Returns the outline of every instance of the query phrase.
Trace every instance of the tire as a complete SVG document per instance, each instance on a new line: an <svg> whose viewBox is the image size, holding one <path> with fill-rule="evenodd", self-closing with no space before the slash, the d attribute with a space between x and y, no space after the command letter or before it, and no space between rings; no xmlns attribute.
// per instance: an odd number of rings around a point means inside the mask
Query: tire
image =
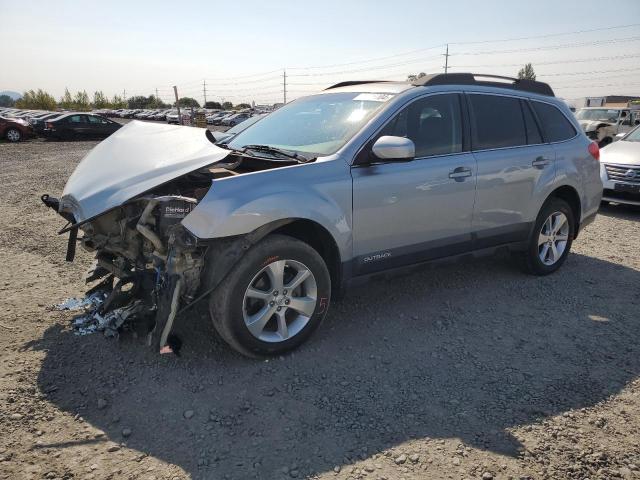
<svg viewBox="0 0 640 480"><path fill-rule="evenodd" d="M606 137L599 142L598 143L599 148L602 148L612 143L612 139L610 137Z"/></svg>
<svg viewBox="0 0 640 480"><path fill-rule="evenodd" d="M279 355L296 348L306 341L318 327L326 315L330 303L331 283L327 267L321 256L307 244L291 237L273 234L267 237L251 248L233 268L210 297L209 308L214 327L222 338L233 348L244 355L252 357ZM303 279L290 291L285 288L293 283L292 278ZM283 280L279 284L277 279L281 270ZM294 302L299 308L293 307Z"/></svg>
<svg viewBox="0 0 640 480"><path fill-rule="evenodd" d="M9 128L5 133L5 138L10 142L14 143L18 142L22 139L22 135L20 131L17 129L13 128Z"/></svg>
<svg viewBox="0 0 640 480"><path fill-rule="evenodd" d="M532 231L527 248L523 255L523 266L526 272L535 275L547 275L556 271L565 261L569 253L575 233L575 215L569 204L560 198L552 197L544 204L539 213Z"/></svg>

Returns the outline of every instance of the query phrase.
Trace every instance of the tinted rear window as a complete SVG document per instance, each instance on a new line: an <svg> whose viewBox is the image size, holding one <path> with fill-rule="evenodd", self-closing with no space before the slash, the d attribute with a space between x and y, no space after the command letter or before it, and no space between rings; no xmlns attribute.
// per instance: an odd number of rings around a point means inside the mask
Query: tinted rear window
<svg viewBox="0 0 640 480"><path fill-rule="evenodd" d="M549 104L533 101L532 105L541 123L547 142L555 142L570 139L576 135L576 130L570 122L562 113L558 108Z"/></svg>
<svg viewBox="0 0 640 480"><path fill-rule="evenodd" d="M524 120L520 102L517 98L488 95L471 94L469 97L473 114L474 136L473 148L477 150L510 147L523 145L527 144Z"/></svg>

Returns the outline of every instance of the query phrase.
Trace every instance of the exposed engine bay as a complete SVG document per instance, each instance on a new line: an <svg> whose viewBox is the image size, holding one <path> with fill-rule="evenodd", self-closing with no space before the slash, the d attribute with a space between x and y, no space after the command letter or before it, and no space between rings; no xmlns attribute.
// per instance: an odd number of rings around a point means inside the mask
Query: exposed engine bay
<svg viewBox="0 0 640 480"><path fill-rule="evenodd" d="M162 353L178 353L181 342L170 334L179 309L194 303L209 284L205 278L205 268L211 243L197 238L180 223L204 197L215 179L290 165L296 161L276 160L231 154L221 162L184 175L140 195L92 219L76 224L71 214L62 210L59 200L44 194L42 201L62 215L71 224L60 232L70 232L67 260L73 260L76 242L87 251L95 253L96 266L86 279L87 283L99 282L87 292L88 307L73 325L83 333L99 329L114 337L121 328L129 328L146 338L146 343Z"/></svg>

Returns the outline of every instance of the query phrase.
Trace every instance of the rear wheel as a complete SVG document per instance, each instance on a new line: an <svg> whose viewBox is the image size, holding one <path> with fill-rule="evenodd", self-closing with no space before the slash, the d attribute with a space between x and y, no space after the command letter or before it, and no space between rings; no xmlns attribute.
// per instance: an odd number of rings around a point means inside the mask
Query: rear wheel
<svg viewBox="0 0 640 480"><path fill-rule="evenodd" d="M547 275L557 270L564 262L569 253L575 233L575 219L573 211L567 202L559 198L551 198L545 204L540 211L530 238L528 247L524 255L524 267L527 272L537 275Z"/></svg>
<svg viewBox="0 0 640 480"><path fill-rule="evenodd" d="M19 130L14 128L11 128L6 131L5 136L8 141L13 142L18 142L22 139L22 135L20 131Z"/></svg>
<svg viewBox="0 0 640 480"><path fill-rule="evenodd" d="M277 355L296 348L309 338L325 317L329 305L331 288L330 277L322 257L310 246L294 238L282 235L272 235L259 242L242 258L212 295L210 302L210 312L215 327L222 338L240 353L250 356Z"/></svg>

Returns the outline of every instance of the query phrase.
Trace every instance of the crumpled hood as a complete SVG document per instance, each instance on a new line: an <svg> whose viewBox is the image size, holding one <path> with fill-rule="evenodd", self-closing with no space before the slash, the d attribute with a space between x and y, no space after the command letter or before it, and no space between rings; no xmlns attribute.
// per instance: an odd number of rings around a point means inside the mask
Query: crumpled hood
<svg viewBox="0 0 640 480"><path fill-rule="evenodd" d="M61 210L68 211L73 214L77 222L85 221L122 204L128 200L151 189L178 177L224 159L230 151L215 146L206 137L205 130L201 128L178 126L132 121L100 143L84 157L66 183L61 200Z"/></svg>
<svg viewBox="0 0 640 480"><path fill-rule="evenodd" d="M594 131L597 129L598 125L604 124L611 125L610 123L602 121L584 120L579 120L579 123L582 128L584 132Z"/></svg>
<svg viewBox="0 0 640 480"><path fill-rule="evenodd" d="M608 145L600 150L600 162L625 165L640 165L640 142L620 140Z"/></svg>

